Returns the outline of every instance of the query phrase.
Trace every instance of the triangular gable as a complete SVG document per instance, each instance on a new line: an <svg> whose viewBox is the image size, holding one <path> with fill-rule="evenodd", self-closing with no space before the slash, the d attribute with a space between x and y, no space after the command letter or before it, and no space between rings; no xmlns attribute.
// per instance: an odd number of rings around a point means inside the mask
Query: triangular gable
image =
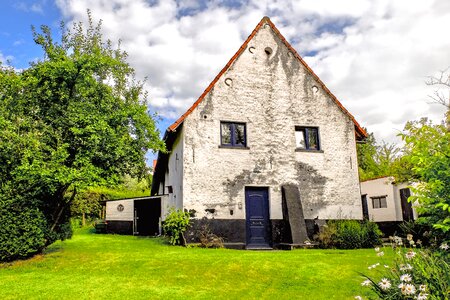
<svg viewBox="0 0 450 300"><path fill-rule="evenodd" d="M355 126L355 131L357 138L362 139L368 137L366 132L349 112L331 92L295 50L283 36L267 16L261 19L261 20L239 49L209 85L201 95L187 111L177 120L173 124L169 126L168 131L175 131L188 115L202 102L204 98L212 89L221 76L222 76L247 47L248 44L264 24L268 24L280 39L292 53L309 72L323 89L339 107L353 122Z"/></svg>

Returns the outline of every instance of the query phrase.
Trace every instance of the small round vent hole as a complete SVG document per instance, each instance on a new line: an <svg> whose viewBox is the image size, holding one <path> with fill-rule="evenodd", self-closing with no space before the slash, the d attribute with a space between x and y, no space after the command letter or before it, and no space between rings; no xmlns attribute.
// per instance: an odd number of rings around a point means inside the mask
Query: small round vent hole
<svg viewBox="0 0 450 300"><path fill-rule="evenodd" d="M271 55L273 51L272 48L268 47L267 46L264 50L267 55Z"/></svg>
<svg viewBox="0 0 450 300"><path fill-rule="evenodd" d="M317 91L319 90L317 86L312 86L312 91L315 93L319 92Z"/></svg>
<svg viewBox="0 0 450 300"><path fill-rule="evenodd" d="M232 86L232 82L233 82L231 78L226 78L225 80L225 84L228 86Z"/></svg>
<svg viewBox="0 0 450 300"><path fill-rule="evenodd" d="M255 47L251 46L250 48L249 46L249 51L250 53L254 53Z"/></svg>

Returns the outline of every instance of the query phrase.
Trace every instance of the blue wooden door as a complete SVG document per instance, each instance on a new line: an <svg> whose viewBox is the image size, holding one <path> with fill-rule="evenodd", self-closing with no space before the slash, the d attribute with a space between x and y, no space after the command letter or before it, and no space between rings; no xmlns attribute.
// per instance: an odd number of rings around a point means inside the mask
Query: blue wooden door
<svg viewBox="0 0 450 300"><path fill-rule="evenodd" d="M246 205L246 236L247 248L270 248L271 241L270 234L269 206L268 195L268 189L259 187L247 187L245 191Z"/></svg>

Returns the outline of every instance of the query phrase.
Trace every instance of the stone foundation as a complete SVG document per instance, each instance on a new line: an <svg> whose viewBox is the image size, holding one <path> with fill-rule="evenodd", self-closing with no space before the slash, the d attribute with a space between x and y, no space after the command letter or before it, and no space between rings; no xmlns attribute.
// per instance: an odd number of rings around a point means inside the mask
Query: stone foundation
<svg viewBox="0 0 450 300"><path fill-rule="evenodd" d="M210 232L224 239L224 243L246 243L246 219L196 219L192 221L192 225L185 235L187 243L199 243L199 233L205 225L206 225ZM285 220L279 219L274 219L269 221L271 225L269 229L272 237L272 246L275 246L281 243L291 243L292 239L290 234L289 225ZM307 233L309 240L313 239L314 234L318 233L318 227L314 225L316 220L307 219L305 220Z"/></svg>

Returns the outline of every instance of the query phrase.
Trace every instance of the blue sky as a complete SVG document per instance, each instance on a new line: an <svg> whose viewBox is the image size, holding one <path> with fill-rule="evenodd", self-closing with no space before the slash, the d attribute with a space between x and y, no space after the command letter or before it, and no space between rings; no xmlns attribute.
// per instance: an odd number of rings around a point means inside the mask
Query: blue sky
<svg viewBox="0 0 450 300"><path fill-rule="evenodd" d="M159 113L161 119L159 126L162 132L192 104L240 46L263 16L268 15L281 32L362 126L375 133L376 139L391 142L398 142L397 133L402 130L407 121L427 117L437 122L443 119L445 107L429 103L428 95L432 94L434 88L427 87L424 83L428 76L450 67L450 39L446 38L450 27L450 0L403 0L395 1L373 0L345 0L339 1L317 0L271 0L223 1L166 0L162 1L126 0L93 1L89 0L35 0L19 1L5 0L0 2L0 60L9 59L15 68L26 68L29 62L41 57L42 53L32 40L31 26L49 25L57 32L60 21L87 21L86 10L91 10L94 20L103 19L103 34L113 41L122 40L122 48L128 52L130 64L135 68L137 79L148 78L145 86L149 93L151 111Z"/></svg>
<svg viewBox="0 0 450 300"><path fill-rule="evenodd" d="M50 1L36 2L38 1L20 1L4 0L0 2L0 52L5 57L10 57L11 63L15 68L26 68L30 62L42 56L42 52L38 46L33 42L31 26L39 27L44 24L55 28L59 28L59 22L62 18L60 11L57 7L54 2Z"/></svg>

